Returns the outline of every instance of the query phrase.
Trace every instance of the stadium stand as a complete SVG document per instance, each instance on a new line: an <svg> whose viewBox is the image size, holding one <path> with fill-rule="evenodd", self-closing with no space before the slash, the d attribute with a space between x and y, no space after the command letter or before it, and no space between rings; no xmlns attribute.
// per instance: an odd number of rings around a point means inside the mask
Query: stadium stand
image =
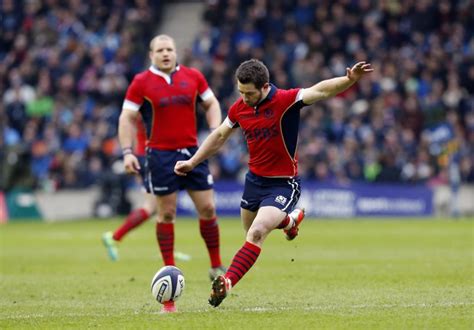
<svg viewBox="0 0 474 330"><path fill-rule="evenodd" d="M340 182L354 181L401 182L448 182L450 163L462 182L474 182L474 63L472 2L464 1L288 1L217 1L209 0L204 18L208 25L197 36L193 46L193 55L206 70L211 85L226 108L236 97L231 76L240 62L251 57L258 58L269 65L273 82L281 88L300 86L306 87L322 79L344 74L345 67L359 60L368 60L376 69L376 73L336 99L314 105L311 110L302 110L299 152L299 171L304 178ZM219 167L223 176L235 177L241 169L246 156L225 151L220 157ZM440 140L441 131L450 131Z"/></svg>
<svg viewBox="0 0 474 330"><path fill-rule="evenodd" d="M20 185L51 190L86 187L97 183L100 177L109 169L111 162L120 152L116 139L117 122L128 81L143 68L147 54L146 41L151 38L160 19L162 2L141 0L49 1L30 0L24 1L4 0L1 4L1 28L3 32L0 38L0 73L2 135L2 188L6 190Z"/></svg>
<svg viewBox="0 0 474 330"><path fill-rule="evenodd" d="M333 100L316 104L302 112L299 152L299 170L302 178L339 182L357 181L423 183L474 182L474 4L469 1L408 1L357 1L261 0L227 1L207 0L203 17L206 26L197 34L189 52L181 59L184 64L199 67L205 73L224 110L237 98L232 74L241 61L253 57L263 60L270 68L272 81L281 88L306 86L325 78L344 74L345 67L359 60L369 60L377 71L372 76ZM47 190L88 187L96 184L120 153L116 138L117 121L127 82L147 65L146 43L155 31L164 2L140 0L48 1L31 0L22 2L5 0L1 4L0 71L1 110L0 121L3 129L0 137L2 172L1 188L6 191L18 185ZM215 178L241 178L247 155L242 138L237 133L211 165Z"/></svg>

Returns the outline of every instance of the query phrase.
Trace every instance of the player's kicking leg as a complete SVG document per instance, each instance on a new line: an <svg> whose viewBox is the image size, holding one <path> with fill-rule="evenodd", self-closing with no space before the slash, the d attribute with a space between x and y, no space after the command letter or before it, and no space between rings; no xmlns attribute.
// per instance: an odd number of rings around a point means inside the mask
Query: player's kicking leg
<svg viewBox="0 0 474 330"><path fill-rule="evenodd" d="M209 304L215 307L219 306L222 302L227 296L229 294L232 287L231 281L223 275L221 275L214 279L212 283L211 294L209 300Z"/></svg>
<svg viewBox="0 0 474 330"><path fill-rule="evenodd" d="M214 281L217 277L225 274L227 270L227 268L226 267L221 265L221 266L210 268L209 273L209 277L211 281Z"/></svg>
<svg viewBox="0 0 474 330"><path fill-rule="evenodd" d="M303 220L305 216L305 210L303 209L295 209L288 215L292 221L290 221L289 228L284 230L285 235L287 240L291 240L295 239L298 234L299 230L299 227Z"/></svg>

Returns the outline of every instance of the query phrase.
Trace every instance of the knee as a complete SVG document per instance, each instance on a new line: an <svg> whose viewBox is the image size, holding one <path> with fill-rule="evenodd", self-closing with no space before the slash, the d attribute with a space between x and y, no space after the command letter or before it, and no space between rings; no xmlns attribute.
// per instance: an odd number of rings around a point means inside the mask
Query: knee
<svg viewBox="0 0 474 330"><path fill-rule="evenodd" d="M165 210L164 210L161 212L159 212L158 222L168 223L172 223L174 220L176 216L176 209L174 208L170 208Z"/></svg>
<svg viewBox="0 0 474 330"><path fill-rule="evenodd" d="M215 210L215 206L213 202L208 202L200 206L199 210L199 214L200 218L206 219L210 219L214 217L215 217L216 213Z"/></svg>
<svg viewBox="0 0 474 330"><path fill-rule="evenodd" d="M248 230L247 235L247 241L248 241L254 244L261 244L266 236L265 230L262 228L256 227L252 227Z"/></svg>

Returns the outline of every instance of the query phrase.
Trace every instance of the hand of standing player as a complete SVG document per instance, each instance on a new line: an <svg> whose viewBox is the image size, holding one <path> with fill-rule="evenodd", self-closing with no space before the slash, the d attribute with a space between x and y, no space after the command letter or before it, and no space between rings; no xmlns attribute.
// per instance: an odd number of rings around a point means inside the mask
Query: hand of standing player
<svg viewBox="0 0 474 330"><path fill-rule="evenodd" d="M125 154L123 160L124 158L124 164L125 172L129 174L139 174L139 170L141 169L139 162L136 156L132 154Z"/></svg>
<svg viewBox="0 0 474 330"><path fill-rule="evenodd" d="M375 70L372 68L370 63L366 63L365 61L362 61L357 63L351 68L346 68L346 75L350 80L354 81L358 81L363 75L371 72Z"/></svg>
<svg viewBox="0 0 474 330"><path fill-rule="evenodd" d="M188 160L184 161L178 161L176 164L174 168L174 172L178 175L182 176L186 176L188 172L193 171L191 170L195 167L192 163L191 160Z"/></svg>

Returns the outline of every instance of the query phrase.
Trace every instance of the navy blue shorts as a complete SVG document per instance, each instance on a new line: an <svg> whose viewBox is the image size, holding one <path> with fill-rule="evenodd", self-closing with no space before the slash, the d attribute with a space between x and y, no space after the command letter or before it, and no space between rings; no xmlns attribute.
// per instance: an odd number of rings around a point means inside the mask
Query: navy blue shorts
<svg viewBox="0 0 474 330"><path fill-rule="evenodd" d="M174 173L174 168L177 161L190 159L197 150L197 147L193 147L176 150L167 151L152 149L147 149L145 173L145 187L148 193L161 196L170 194L178 190L208 190L213 188L213 178L209 171L207 160L201 163L185 176L179 176Z"/></svg>
<svg viewBox="0 0 474 330"><path fill-rule="evenodd" d="M255 175L249 171L246 176L244 191L241 202L241 207L245 209L253 212L257 211L260 207L267 206L273 206L287 213L291 212L297 203L300 197L300 180L298 177L292 178L268 178Z"/></svg>

